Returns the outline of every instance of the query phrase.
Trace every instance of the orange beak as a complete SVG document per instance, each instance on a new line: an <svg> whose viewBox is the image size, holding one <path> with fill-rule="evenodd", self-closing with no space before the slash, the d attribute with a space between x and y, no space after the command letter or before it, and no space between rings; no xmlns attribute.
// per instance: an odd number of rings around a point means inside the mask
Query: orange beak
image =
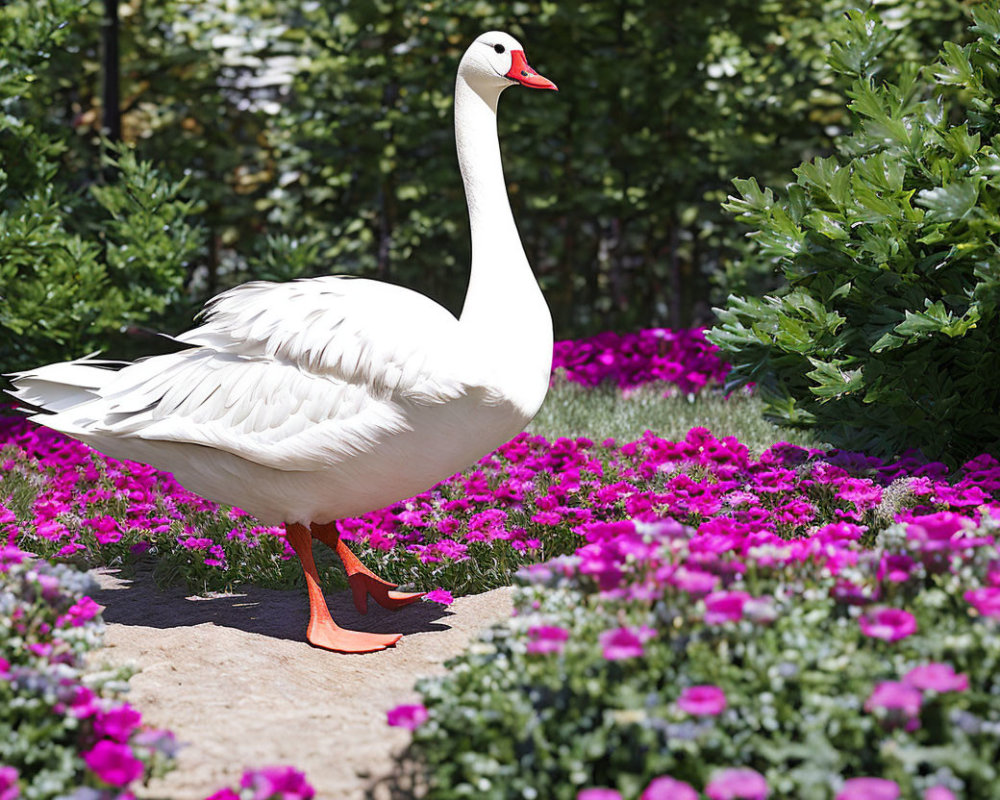
<svg viewBox="0 0 1000 800"><path fill-rule="evenodd" d="M538 73L528 64L523 50L511 50L511 57L512 61L511 68L505 76L519 83L530 88L558 90L556 84Z"/></svg>

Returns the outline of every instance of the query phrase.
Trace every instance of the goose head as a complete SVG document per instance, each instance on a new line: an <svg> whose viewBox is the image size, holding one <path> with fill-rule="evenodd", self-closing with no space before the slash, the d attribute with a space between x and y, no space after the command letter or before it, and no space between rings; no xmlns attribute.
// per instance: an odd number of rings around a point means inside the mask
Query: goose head
<svg viewBox="0 0 1000 800"><path fill-rule="evenodd" d="M464 54L459 66L458 74L481 93L494 92L498 93L509 87L518 84L532 88L557 90L557 86L550 80L536 72L528 63L522 45L511 35L498 31L489 31L477 37Z"/></svg>

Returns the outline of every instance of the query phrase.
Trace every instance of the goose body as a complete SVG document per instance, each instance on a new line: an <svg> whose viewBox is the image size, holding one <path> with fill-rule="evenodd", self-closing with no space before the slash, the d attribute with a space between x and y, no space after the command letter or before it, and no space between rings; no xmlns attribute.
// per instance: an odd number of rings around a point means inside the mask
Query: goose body
<svg viewBox="0 0 1000 800"><path fill-rule="evenodd" d="M468 203L472 238L472 275L460 318L423 295L398 286L347 276L330 276L283 283L251 282L223 293L207 303L201 325L177 337L188 349L119 366L90 357L13 374L16 398L43 410L30 417L112 456L140 461L172 473L183 486L209 499L242 507L267 524L285 524L290 533L312 527L312 536L342 548L329 523L360 514L420 492L480 458L521 431L539 409L548 387L553 341L551 317L521 245L507 197L496 127L497 102L503 89L519 83L537 88L556 88L528 66L520 44L507 34L491 31L474 40L459 65L455 94L456 145Z"/></svg>

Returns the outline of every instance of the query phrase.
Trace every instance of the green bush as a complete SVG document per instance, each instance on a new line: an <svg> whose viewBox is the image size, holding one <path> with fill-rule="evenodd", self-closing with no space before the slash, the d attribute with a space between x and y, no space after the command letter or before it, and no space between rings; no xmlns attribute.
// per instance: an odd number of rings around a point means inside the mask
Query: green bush
<svg viewBox="0 0 1000 800"><path fill-rule="evenodd" d="M732 296L708 337L735 366L729 377L734 386L756 382L774 420L791 426L817 426L842 444L884 454L915 446L951 462L1000 446L1000 388L992 378L1000 369L1000 336L997 216L1000 205L1000 119L994 102L1000 90L1000 12L995 1L974 8L976 41L968 45L946 44L938 60L926 68L906 67L894 83L876 80L880 54L892 34L871 15L851 14L843 37L831 50L831 66L854 77L850 108L858 120L857 130L842 141L839 156L813 159L794 170L797 178L780 197L753 179L735 182L740 195L726 207L751 226L760 253L788 282L784 290L762 299Z"/></svg>
<svg viewBox="0 0 1000 800"><path fill-rule="evenodd" d="M45 4L12 6L0 10L0 96L6 113L0 114L0 359L4 372L108 347L114 336L125 328L157 320L180 306L193 255L201 248L201 231L189 218L199 210L194 202L181 197L185 181L171 181L124 149L115 163L101 163L98 149L91 150L92 164L67 159L75 135L52 114L42 113L63 79L61 66L79 4L54 0ZM109 180L101 179L102 167Z"/></svg>
<svg viewBox="0 0 1000 800"><path fill-rule="evenodd" d="M732 175L753 174L768 185L784 182L795 163L831 149L833 138L846 127L843 86L824 63L829 24L855 0L729 0L705 6L674 2L591 0L570 5L545 2L350 0L335 4L280 0L193 4L179 0L135 0L121 6L123 138L140 156L199 202L198 224L207 234L189 256L183 284L193 301L249 278L351 272L414 286L458 309L468 276L466 212L454 156L451 109L454 68L467 42L486 28L507 28L523 40L537 66L560 84L560 95L542 99L522 90L505 96L500 124L511 197L527 250L547 293L561 338L596 329L676 325L707 317L710 286L757 287L768 275L732 258L745 244L719 208ZM5 94L9 116L45 135L54 147L38 172L33 156L5 168L23 171L28 194L56 180L81 196L98 178L100 0L15 0L0 9L8 60L3 78L29 72L32 80ZM886 0L877 6L896 34L883 52L885 68L927 59L943 38L963 35L967 6L958 0ZM161 322L170 333L191 321L184 303ZM31 45L47 24L62 25L48 47Z"/></svg>

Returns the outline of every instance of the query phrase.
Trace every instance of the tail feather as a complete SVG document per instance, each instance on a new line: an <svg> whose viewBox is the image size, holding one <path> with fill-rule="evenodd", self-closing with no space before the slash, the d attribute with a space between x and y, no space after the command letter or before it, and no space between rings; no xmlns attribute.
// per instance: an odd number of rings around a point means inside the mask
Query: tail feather
<svg viewBox="0 0 1000 800"><path fill-rule="evenodd" d="M88 356L74 361L51 364L24 371L7 374L15 388L8 393L22 403L40 412L58 414L99 398L101 389L115 373L115 367L121 366L121 362L105 361Z"/></svg>

